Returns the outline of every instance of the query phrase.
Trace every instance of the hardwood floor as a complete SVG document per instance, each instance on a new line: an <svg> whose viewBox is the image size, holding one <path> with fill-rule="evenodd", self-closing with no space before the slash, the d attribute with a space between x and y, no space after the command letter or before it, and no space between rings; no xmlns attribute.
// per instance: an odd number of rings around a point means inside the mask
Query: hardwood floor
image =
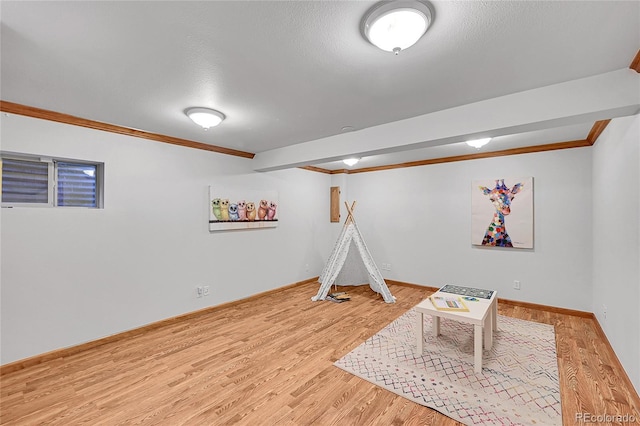
<svg viewBox="0 0 640 426"><path fill-rule="evenodd" d="M109 343L63 358L57 358L1 376L0 425L135 425L459 425L451 419L375 386L331 365L338 359L430 294L428 290L391 284L390 289L399 301L395 304L387 304L366 286L345 288L353 298L348 303L311 302L309 298L317 292L317 284L304 284L210 311L181 322L172 323L140 335ZM637 420L640 406L635 390L626 386L611 350L600 338L594 320L569 315L499 303L499 314L555 325L564 425L576 425L575 413L635 415Z"/></svg>

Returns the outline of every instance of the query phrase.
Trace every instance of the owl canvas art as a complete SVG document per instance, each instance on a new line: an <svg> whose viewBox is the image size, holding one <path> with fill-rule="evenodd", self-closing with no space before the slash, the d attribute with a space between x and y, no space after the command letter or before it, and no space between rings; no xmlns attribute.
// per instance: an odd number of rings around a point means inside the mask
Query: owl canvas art
<svg viewBox="0 0 640 426"><path fill-rule="evenodd" d="M276 227L278 223L278 191L264 191L237 189L209 186L209 230L213 232L226 230L260 228Z"/></svg>

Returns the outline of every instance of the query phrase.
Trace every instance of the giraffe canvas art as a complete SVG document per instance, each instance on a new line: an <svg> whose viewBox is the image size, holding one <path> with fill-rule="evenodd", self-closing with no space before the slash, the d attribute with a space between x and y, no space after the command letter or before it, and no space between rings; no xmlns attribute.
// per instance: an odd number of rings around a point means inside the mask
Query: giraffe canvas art
<svg viewBox="0 0 640 426"><path fill-rule="evenodd" d="M473 181L472 186L472 244L490 247L521 248L533 248L533 177L523 178L504 178Z"/></svg>

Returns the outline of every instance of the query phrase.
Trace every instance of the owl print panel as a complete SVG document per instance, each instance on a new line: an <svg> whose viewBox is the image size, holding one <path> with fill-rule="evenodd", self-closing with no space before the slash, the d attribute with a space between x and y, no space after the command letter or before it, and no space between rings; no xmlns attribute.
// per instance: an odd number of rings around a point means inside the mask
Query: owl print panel
<svg viewBox="0 0 640 426"><path fill-rule="evenodd" d="M237 189L209 186L209 231L216 231L277 227L279 218L278 191L265 191Z"/></svg>
<svg viewBox="0 0 640 426"><path fill-rule="evenodd" d="M533 177L526 177L522 178L498 178L473 181L471 190L472 196L472 244L477 246L512 248L533 248Z"/></svg>

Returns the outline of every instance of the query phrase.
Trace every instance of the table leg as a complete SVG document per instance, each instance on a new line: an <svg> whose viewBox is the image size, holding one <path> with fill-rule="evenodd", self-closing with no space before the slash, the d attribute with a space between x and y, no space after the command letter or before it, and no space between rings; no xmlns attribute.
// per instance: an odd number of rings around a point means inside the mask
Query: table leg
<svg viewBox="0 0 640 426"><path fill-rule="evenodd" d="M484 348L489 351L492 347L493 337L493 326L492 315L490 314L485 320L485 324L483 325L484 339Z"/></svg>
<svg viewBox="0 0 640 426"><path fill-rule="evenodd" d="M483 326L477 323L474 327L474 369L475 373L480 374L482 371L482 336Z"/></svg>
<svg viewBox="0 0 640 426"><path fill-rule="evenodd" d="M497 321L498 311L498 302L496 297L493 302L492 311L492 321L493 331L497 331L498 329Z"/></svg>
<svg viewBox="0 0 640 426"><path fill-rule="evenodd" d="M432 332L434 337L438 337L440 334L440 317L435 315L432 315Z"/></svg>
<svg viewBox="0 0 640 426"><path fill-rule="evenodd" d="M416 338L417 340L416 351L418 355L422 355L423 353L424 326L424 318L422 312L417 312L416 329Z"/></svg>

